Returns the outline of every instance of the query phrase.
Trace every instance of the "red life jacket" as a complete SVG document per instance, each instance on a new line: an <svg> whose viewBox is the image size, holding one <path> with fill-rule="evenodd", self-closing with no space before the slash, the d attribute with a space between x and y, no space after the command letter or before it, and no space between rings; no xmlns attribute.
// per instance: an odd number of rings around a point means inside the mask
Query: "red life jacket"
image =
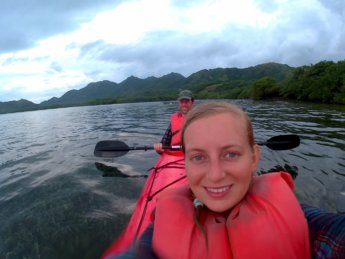
<svg viewBox="0 0 345 259"><path fill-rule="evenodd" d="M201 209L199 221L207 233L208 251L206 247L206 238L194 221L195 209L192 202L192 193L188 186L180 187L168 190L157 198L153 243L153 249L159 258L187 258L196 259L210 258L269 259L277 259L310 258L310 249L307 223L300 205L292 192L293 182L290 175L286 173L272 173L254 177L252 186L244 199L232 209L227 216L212 212L205 207Z"/></svg>
<svg viewBox="0 0 345 259"><path fill-rule="evenodd" d="M172 136L171 145L180 145L181 143L181 131L184 121L184 115L180 112L176 112L171 115L171 128Z"/></svg>

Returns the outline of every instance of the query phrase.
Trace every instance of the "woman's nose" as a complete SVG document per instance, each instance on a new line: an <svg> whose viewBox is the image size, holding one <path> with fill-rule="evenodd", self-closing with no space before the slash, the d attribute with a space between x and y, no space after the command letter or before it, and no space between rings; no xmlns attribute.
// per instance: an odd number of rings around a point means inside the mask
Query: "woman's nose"
<svg viewBox="0 0 345 259"><path fill-rule="evenodd" d="M225 172L221 162L219 159L212 159L210 162L209 166L208 175L209 180L216 182L223 179L225 175Z"/></svg>

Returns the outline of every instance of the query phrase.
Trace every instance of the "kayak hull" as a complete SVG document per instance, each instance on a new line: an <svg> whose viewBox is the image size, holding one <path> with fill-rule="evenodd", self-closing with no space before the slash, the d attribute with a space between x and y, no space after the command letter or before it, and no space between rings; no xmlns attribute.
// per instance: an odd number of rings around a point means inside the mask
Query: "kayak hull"
<svg viewBox="0 0 345 259"><path fill-rule="evenodd" d="M151 170L146 181L141 193L129 222L126 228L121 234L110 246L105 252L101 258L105 258L109 255L115 255L127 250L131 244L135 239L140 237L145 230L153 221L153 215L156 203L157 194L168 188L172 188L187 184L185 172L184 158L182 152L164 152L157 161L155 165Z"/></svg>

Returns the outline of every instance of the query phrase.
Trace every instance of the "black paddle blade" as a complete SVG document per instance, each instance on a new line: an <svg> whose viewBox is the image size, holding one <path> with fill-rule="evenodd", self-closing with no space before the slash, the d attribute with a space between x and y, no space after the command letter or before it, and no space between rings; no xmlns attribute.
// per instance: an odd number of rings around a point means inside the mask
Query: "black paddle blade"
<svg viewBox="0 0 345 259"><path fill-rule="evenodd" d="M104 140L106 141L101 141L96 144L94 151L94 155L98 157L117 157L125 155L130 149L127 144L121 141L115 140Z"/></svg>
<svg viewBox="0 0 345 259"><path fill-rule="evenodd" d="M299 146L300 144L300 137L297 135L292 134L290 135L284 135L276 136L271 138L265 142L257 143L260 145L265 145L269 148L273 150L287 150L295 148Z"/></svg>

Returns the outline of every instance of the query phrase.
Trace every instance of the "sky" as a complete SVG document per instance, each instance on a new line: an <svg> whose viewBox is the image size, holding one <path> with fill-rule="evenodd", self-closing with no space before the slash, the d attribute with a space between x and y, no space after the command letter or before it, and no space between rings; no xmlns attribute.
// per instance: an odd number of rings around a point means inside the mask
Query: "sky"
<svg viewBox="0 0 345 259"><path fill-rule="evenodd" d="M105 80L120 83L131 75L143 79L151 76L160 77L172 72L179 73L186 77L202 69L223 68L244 68L270 62L275 62L295 67L314 64L324 60L337 62L345 59L345 0L337 0L180 0L61 0L57 1L37 0L5 0L1 2L0 15L0 102L24 99L37 103L56 97L60 97L66 92L73 89L81 89L90 83Z"/></svg>

